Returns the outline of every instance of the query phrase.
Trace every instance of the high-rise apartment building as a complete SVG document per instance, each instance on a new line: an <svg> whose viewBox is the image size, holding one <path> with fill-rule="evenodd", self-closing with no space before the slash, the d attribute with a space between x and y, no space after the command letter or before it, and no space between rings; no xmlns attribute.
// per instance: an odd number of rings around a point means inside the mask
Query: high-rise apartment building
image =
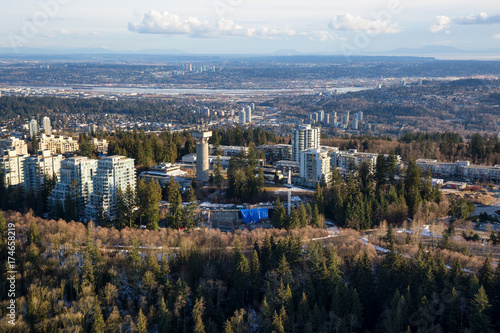
<svg viewBox="0 0 500 333"><path fill-rule="evenodd" d="M36 120L34 119L32 119L29 123L29 132L30 138L33 138L36 134L37 136L38 130L38 125Z"/></svg>
<svg viewBox="0 0 500 333"><path fill-rule="evenodd" d="M344 111L341 116L341 127L342 125L345 129L348 125L350 120L350 111Z"/></svg>
<svg viewBox="0 0 500 333"><path fill-rule="evenodd" d="M52 129L50 119L49 117L44 117L43 120L43 128L46 135L51 135L52 131Z"/></svg>
<svg viewBox="0 0 500 333"><path fill-rule="evenodd" d="M311 148L300 152L301 157L300 160L300 177L305 179L307 182L311 182L315 183L320 182L323 178L327 183L331 177L330 158L327 150L315 149Z"/></svg>
<svg viewBox="0 0 500 333"><path fill-rule="evenodd" d="M92 178L93 184L93 190L89 202L86 207L86 216L90 219L96 219L98 214L101 213L111 220L115 220L117 212L116 210L118 201L117 194L120 188L124 193L129 186L134 192L136 187L136 179L134 163L133 159L122 156L115 155L106 157L97 162L97 168Z"/></svg>
<svg viewBox="0 0 500 333"><path fill-rule="evenodd" d="M315 128L310 125L301 125L296 129L295 129L292 135L292 157L294 161L300 161L300 151L311 148L319 148L320 128Z"/></svg>
<svg viewBox="0 0 500 333"><path fill-rule="evenodd" d="M24 161L24 184L25 190L37 192L37 191L41 190L46 178L51 178L56 177L58 180L61 163L64 159L62 155L52 155L49 150L42 150L44 151L39 151L37 155L28 157Z"/></svg>
<svg viewBox="0 0 500 333"><path fill-rule="evenodd" d="M335 126L333 127L337 126L338 122L338 117L337 112L334 111L332 114L332 117L331 122L332 126Z"/></svg>
<svg viewBox="0 0 500 333"><path fill-rule="evenodd" d="M85 212L85 207L89 202L91 193L93 192L93 177L96 171L98 161L87 157L78 156L67 159L61 162L60 175L59 180L49 196L49 206L54 208L58 205L64 209L65 209L65 201L69 195L74 196L74 203L76 206L76 213L83 215Z"/></svg>
<svg viewBox="0 0 500 333"><path fill-rule="evenodd" d="M351 124L351 129L354 130L358 130L359 122L358 118L356 117L354 117Z"/></svg>
<svg viewBox="0 0 500 333"><path fill-rule="evenodd" d="M24 182L24 160L30 155L24 154L17 154L15 150L10 150L4 152L0 157L0 170L2 171L1 176L5 177L4 178L4 184L7 186L23 186Z"/></svg>
<svg viewBox="0 0 500 333"><path fill-rule="evenodd" d="M242 125L246 123L246 114L245 110L241 109L243 110L240 110L238 114L239 120L239 124Z"/></svg>
<svg viewBox="0 0 500 333"><path fill-rule="evenodd" d="M252 110L251 106L248 106L248 105L244 107L245 115L246 124L247 123L251 123L252 121Z"/></svg>

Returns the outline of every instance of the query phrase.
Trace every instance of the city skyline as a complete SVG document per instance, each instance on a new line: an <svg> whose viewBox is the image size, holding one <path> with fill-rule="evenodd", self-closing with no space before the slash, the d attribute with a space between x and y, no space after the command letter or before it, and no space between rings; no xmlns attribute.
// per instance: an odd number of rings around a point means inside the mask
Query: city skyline
<svg viewBox="0 0 500 333"><path fill-rule="evenodd" d="M135 52L161 51L206 54L220 53L237 54L264 54L284 50L308 54L365 54L389 51L400 48L419 48L430 45L455 47L466 50L496 49L500 47L500 6L494 2L478 1L472 6L466 1L442 1L438 4L424 1L417 4L399 0L367 2L359 1L341 5L314 0L306 4L278 1L271 4L259 0L251 3L240 0L225 0L207 1L193 0L177 4L149 0L140 4L129 1L120 2L120 8L111 2L99 2L92 0L82 4L67 0L46 0L41 2L27 1L31 5L13 3L9 5L9 16L4 18L0 24L0 47L3 53L15 52L21 53L30 49L71 50L93 49L102 51Z"/></svg>

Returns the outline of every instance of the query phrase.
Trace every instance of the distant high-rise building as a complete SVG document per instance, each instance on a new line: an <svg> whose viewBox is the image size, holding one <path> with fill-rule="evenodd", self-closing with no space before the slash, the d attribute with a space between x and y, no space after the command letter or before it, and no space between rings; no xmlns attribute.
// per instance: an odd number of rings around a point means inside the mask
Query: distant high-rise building
<svg viewBox="0 0 500 333"><path fill-rule="evenodd" d="M89 202L91 193L93 192L93 182L92 178L96 171L98 161L87 157L77 156L79 157L72 157L61 162L60 174L59 181L57 182L48 199L50 207L55 210L58 206L66 210L65 203L68 196L72 195L77 213L83 216L85 213L85 207Z"/></svg>
<svg viewBox="0 0 500 333"><path fill-rule="evenodd" d="M332 114L332 117L331 122L332 126L337 126L338 122L338 119L337 112L334 111Z"/></svg>
<svg viewBox="0 0 500 333"><path fill-rule="evenodd" d="M357 119L360 121L358 122L363 122L363 112L361 111L360 110L357 114Z"/></svg>
<svg viewBox="0 0 500 333"><path fill-rule="evenodd" d="M311 124L315 124L318 120L318 114L316 113L313 113L309 114L309 123Z"/></svg>
<svg viewBox="0 0 500 333"><path fill-rule="evenodd" d="M245 117L246 123L251 123L252 121L252 108L249 106L245 106L244 109L246 114Z"/></svg>
<svg viewBox="0 0 500 333"><path fill-rule="evenodd" d="M358 127L359 121L357 117L353 118L353 120L351 124L351 129L354 130L358 130Z"/></svg>
<svg viewBox="0 0 500 333"><path fill-rule="evenodd" d="M341 120L341 124L343 127L347 127L349 123L350 113L350 111L345 111L342 113Z"/></svg>
<svg viewBox="0 0 500 333"><path fill-rule="evenodd" d="M254 103L250 103L251 110L254 111L255 111L255 104Z"/></svg>
<svg viewBox="0 0 500 333"><path fill-rule="evenodd" d="M30 138L32 138L37 135L38 131L38 125L36 120L34 119L32 119L29 123L29 132Z"/></svg>
<svg viewBox="0 0 500 333"><path fill-rule="evenodd" d="M202 109L203 115L207 117L210 117L210 110L209 108L204 106Z"/></svg>
<svg viewBox="0 0 500 333"><path fill-rule="evenodd" d="M120 188L122 192L126 192L128 187L134 192L136 188L136 177L135 172L134 159L116 155L103 158L98 161L96 170L92 178L93 186L93 190L89 202L86 207L86 216L90 219L96 219L101 213L111 220L115 220L117 213L117 206L118 200L117 193Z"/></svg>
<svg viewBox="0 0 500 333"><path fill-rule="evenodd" d="M317 112L318 116L317 117L317 121L322 122L324 121L324 110L321 110Z"/></svg>
<svg viewBox="0 0 500 333"><path fill-rule="evenodd" d="M245 110L241 109L243 110L240 110L238 114L239 120L239 124L242 125L246 123L246 114Z"/></svg>
<svg viewBox="0 0 500 333"><path fill-rule="evenodd" d="M44 117L43 120L43 129L46 135L51 135L52 131L52 129L50 119L49 117Z"/></svg>
<svg viewBox="0 0 500 333"><path fill-rule="evenodd" d="M323 123L327 125L330 124L330 114L328 113L324 115L324 119Z"/></svg>
<svg viewBox="0 0 500 333"><path fill-rule="evenodd" d="M97 131L97 125L93 124L89 124L88 127L88 131L90 135L91 133L91 135L96 133Z"/></svg>
<svg viewBox="0 0 500 333"><path fill-rule="evenodd" d="M296 129L295 129L292 135L292 157L294 161L300 161L300 151L310 148L318 148L319 146L320 129L311 127L311 125L301 125Z"/></svg>

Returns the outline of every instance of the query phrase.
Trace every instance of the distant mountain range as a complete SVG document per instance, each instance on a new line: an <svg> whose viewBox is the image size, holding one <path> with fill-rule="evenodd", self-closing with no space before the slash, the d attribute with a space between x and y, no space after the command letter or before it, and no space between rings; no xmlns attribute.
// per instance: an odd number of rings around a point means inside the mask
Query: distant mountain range
<svg viewBox="0 0 500 333"><path fill-rule="evenodd" d="M402 54L406 55L429 54L446 54L450 53L457 54L463 53L463 54L486 53L500 53L500 48L495 48L479 50L468 50L460 49L455 47L442 45L428 45L418 48L401 48L395 49L391 51L385 52L379 52L386 54Z"/></svg>
<svg viewBox="0 0 500 333"><path fill-rule="evenodd" d="M281 49L270 53L254 54L201 54L191 53L178 49L145 49L134 51L129 50L119 51L106 48L69 48L61 46L60 47L44 48L28 48L24 47L18 48L0 47L0 56L22 56L45 55L61 56L80 55L140 55L191 56L195 57L202 56L222 56L243 57L276 56L274 57L313 56L342 56L342 54L336 53L306 53L291 49ZM376 52L354 55L357 56L430 56L441 54L500 54L500 48L494 48L478 50L465 50L450 46L440 45L428 45L418 48L398 48L393 50L382 52Z"/></svg>
<svg viewBox="0 0 500 333"><path fill-rule="evenodd" d="M108 54L131 54L172 55L188 54L187 52L177 49L169 49L165 50L155 49L147 49L135 51L125 50L127 51L118 51L106 48L66 48L62 47L46 48L16 48L0 47L0 54L27 55L41 54L48 55L48 54L55 55L92 55L99 54L97 55Z"/></svg>

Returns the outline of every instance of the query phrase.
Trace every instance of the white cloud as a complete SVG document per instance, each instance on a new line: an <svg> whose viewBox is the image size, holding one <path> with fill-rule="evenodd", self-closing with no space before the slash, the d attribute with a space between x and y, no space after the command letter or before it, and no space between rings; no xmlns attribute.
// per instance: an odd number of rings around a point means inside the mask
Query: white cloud
<svg viewBox="0 0 500 333"><path fill-rule="evenodd" d="M445 33L450 33L448 29L449 29L451 24L468 25L479 25L496 24L500 24L500 15L490 16L485 12L477 14L471 14L467 16L459 17L455 17L451 18L447 16L437 16L433 24L429 28L430 32L436 33L445 29Z"/></svg>
<svg viewBox="0 0 500 333"><path fill-rule="evenodd" d="M58 32L61 34L68 35L66 34L70 34L70 31L64 28L59 28Z"/></svg>
<svg viewBox="0 0 500 333"><path fill-rule="evenodd" d="M400 32L401 30L400 26L396 23L392 22L389 20L368 20L363 18L359 16L354 16L350 14L346 13L336 15L330 22L329 25L330 28L335 30L350 31L358 31L363 32L369 34L391 34Z"/></svg>
<svg viewBox="0 0 500 333"><path fill-rule="evenodd" d="M182 19L177 15L166 12L160 13L154 10L145 14L141 23L129 23L128 26L129 31L148 34L183 35L195 37L216 37L233 36L263 38L276 38L293 36L296 34L295 30L288 28L284 28L278 29L266 27L247 27L237 24L231 20L222 18L212 23L206 20L200 20L194 17L189 17L186 19Z"/></svg>
<svg viewBox="0 0 500 333"><path fill-rule="evenodd" d="M500 39L500 34L495 34L491 37L495 39Z"/></svg>
<svg viewBox="0 0 500 333"><path fill-rule="evenodd" d="M302 35L307 36L309 36L309 39L316 41L326 42L324 41L326 41L338 39L338 35L337 37L333 32L327 31L322 30L320 31L315 31L308 33L302 33Z"/></svg>
<svg viewBox="0 0 500 333"><path fill-rule="evenodd" d="M467 25L478 24L499 24L500 22L500 15L492 16L488 16L487 12L483 12L479 14L473 14L463 17L457 17L453 18L453 22L457 24Z"/></svg>
<svg viewBox="0 0 500 333"><path fill-rule="evenodd" d="M436 33L440 31L449 29L452 20L450 17L444 16L437 16L434 21L434 22L429 28L430 32Z"/></svg>

